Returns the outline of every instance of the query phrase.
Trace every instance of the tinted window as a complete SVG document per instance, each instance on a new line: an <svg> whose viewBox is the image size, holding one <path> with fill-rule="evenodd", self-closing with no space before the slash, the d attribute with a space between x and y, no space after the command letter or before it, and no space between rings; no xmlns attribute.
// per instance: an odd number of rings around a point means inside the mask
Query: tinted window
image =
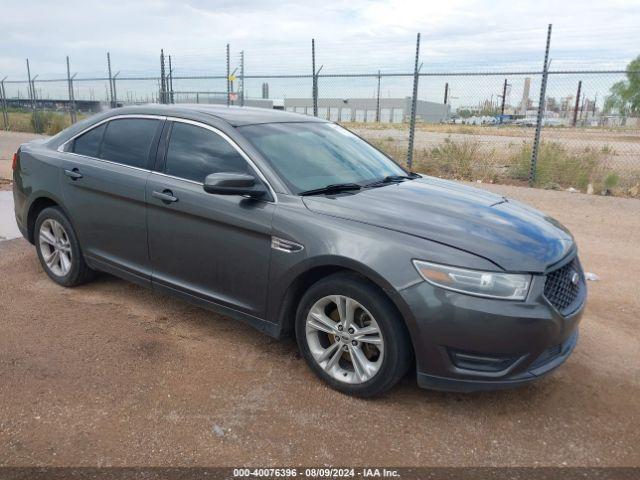
<svg viewBox="0 0 640 480"><path fill-rule="evenodd" d="M199 182L203 182L206 176L212 173L223 172L236 172L249 173L250 171L246 161L224 138L206 129L191 125L176 122L173 126L167 152L165 173L175 176Z"/></svg>
<svg viewBox="0 0 640 480"><path fill-rule="evenodd" d="M238 128L241 132L271 164L295 192L318 188L337 183L357 183L362 185L383 179L387 176L406 175L405 171L382 153L355 135L335 124L304 122L300 123L275 123L251 125Z"/></svg>
<svg viewBox="0 0 640 480"><path fill-rule="evenodd" d="M121 119L108 122L108 126L104 138L100 154L100 158L132 166L143 168L147 168L149 155L153 139L159 123L157 120L145 119Z"/></svg>
<svg viewBox="0 0 640 480"><path fill-rule="evenodd" d="M101 125L74 139L72 152L79 154L94 157L98 157L99 149L106 126L106 124Z"/></svg>

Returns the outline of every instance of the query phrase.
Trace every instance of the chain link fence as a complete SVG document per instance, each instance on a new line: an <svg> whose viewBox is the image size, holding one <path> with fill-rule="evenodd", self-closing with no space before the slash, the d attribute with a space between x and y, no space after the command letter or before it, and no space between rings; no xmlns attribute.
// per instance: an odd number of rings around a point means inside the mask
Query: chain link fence
<svg viewBox="0 0 640 480"><path fill-rule="evenodd" d="M640 113L619 103L614 94L615 86L640 72L617 70L552 70L547 59L540 70L431 72L422 67L418 42L394 47L403 59L374 70L369 60L360 64L344 55L332 58L314 47L283 52L282 47L231 53L230 47L218 49L208 62L216 65L217 71L197 71L203 62L200 56L173 58L162 51L156 75L122 74L111 69L108 76L80 77L67 70L67 75L44 78L27 73L31 80L6 78L0 82L1 125L6 129L53 134L72 123L103 109L146 103L180 103L215 104L280 109L339 122L413 170L445 178L480 182L525 184L554 189L573 189L589 193L640 196ZM286 72L277 66L283 55L288 55Z"/></svg>

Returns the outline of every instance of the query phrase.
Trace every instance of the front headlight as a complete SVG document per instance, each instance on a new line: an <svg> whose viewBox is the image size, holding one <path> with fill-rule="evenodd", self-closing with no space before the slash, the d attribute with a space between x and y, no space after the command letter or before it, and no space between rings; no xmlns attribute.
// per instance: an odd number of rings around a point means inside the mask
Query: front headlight
<svg viewBox="0 0 640 480"><path fill-rule="evenodd" d="M466 294L490 298L516 300L525 300L531 283L531 275L521 274L512 274L472 270L436 264L424 261L414 260L414 265L422 277L431 284L442 288Z"/></svg>

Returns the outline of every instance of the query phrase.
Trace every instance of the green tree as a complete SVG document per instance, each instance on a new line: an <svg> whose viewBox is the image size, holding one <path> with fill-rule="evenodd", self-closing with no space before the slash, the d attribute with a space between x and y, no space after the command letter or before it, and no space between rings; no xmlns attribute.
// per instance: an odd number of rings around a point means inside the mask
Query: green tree
<svg viewBox="0 0 640 480"><path fill-rule="evenodd" d="M605 101L604 108L605 112L611 112L615 111L622 115L636 115L640 114L640 55L628 64L626 71L627 79L615 83L610 89L610 94Z"/></svg>

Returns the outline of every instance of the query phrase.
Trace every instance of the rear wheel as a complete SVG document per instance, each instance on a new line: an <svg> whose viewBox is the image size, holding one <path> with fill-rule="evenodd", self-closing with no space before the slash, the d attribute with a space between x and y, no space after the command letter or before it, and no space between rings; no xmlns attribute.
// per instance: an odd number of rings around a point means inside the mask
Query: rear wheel
<svg viewBox="0 0 640 480"><path fill-rule="evenodd" d="M407 331L398 313L381 291L360 277L350 274L337 274L326 278L312 286L304 296L299 306L296 321L296 335L300 349L308 364L316 374L334 388L345 393L365 397L381 394L390 388L406 373L411 361L411 348Z"/></svg>
<svg viewBox="0 0 640 480"><path fill-rule="evenodd" d="M37 216L35 227L35 238L36 248L41 265L50 278L62 286L71 287L84 283L92 278L94 272L87 266L75 233L70 223L62 211L56 207L47 207Z"/></svg>

